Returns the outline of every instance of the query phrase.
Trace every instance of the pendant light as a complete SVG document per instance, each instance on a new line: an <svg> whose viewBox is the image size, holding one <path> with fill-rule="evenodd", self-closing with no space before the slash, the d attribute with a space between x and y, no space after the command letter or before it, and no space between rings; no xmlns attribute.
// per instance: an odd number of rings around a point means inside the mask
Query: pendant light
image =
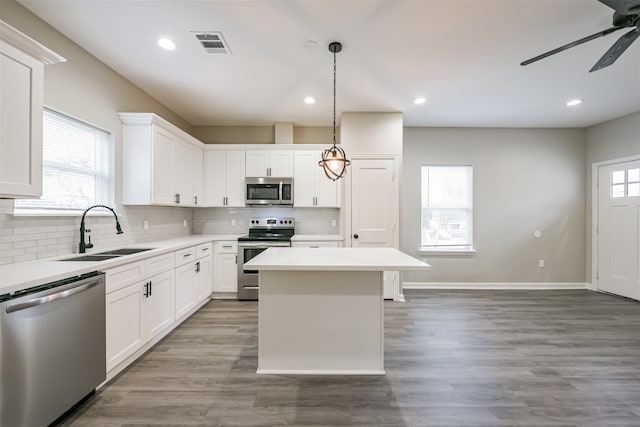
<svg viewBox="0 0 640 427"><path fill-rule="evenodd" d="M333 53L333 145L322 152L322 160L317 164L323 168L324 172L327 177L332 180L335 181L345 176L347 167L350 165L350 161L346 157L344 150L336 145L336 53L339 53L342 49L341 43L337 42L333 42L328 45L329 51Z"/></svg>

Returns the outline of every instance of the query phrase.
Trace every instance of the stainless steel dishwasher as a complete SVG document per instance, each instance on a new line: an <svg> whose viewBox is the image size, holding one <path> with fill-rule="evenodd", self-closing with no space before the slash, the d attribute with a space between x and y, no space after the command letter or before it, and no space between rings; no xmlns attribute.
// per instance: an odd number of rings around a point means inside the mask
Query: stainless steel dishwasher
<svg viewBox="0 0 640 427"><path fill-rule="evenodd" d="M39 286L15 293L0 296L0 423L2 427L24 426L45 426L55 421L78 403L91 396L106 377L105 320L105 274L96 272Z"/></svg>

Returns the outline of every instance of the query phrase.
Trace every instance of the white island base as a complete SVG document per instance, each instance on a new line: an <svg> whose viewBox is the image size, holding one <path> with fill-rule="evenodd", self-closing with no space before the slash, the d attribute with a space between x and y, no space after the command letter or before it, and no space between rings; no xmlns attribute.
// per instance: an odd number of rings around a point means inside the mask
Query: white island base
<svg viewBox="0 0 640 427"><path fill-rule="evenodd" d="M384 334L383 271L429 269L428 265L392 248L271 248L246 263L245 267L260 270L258 330L258 374L351 375L384 375Z"/></svg>
<svg viewBox="0 0 640 427"><path fill-rule="evenodd" d="M318 271L261 271L260 276L259 313L258 374L353 374L384 375L383 315L382 272Z"/></svg>

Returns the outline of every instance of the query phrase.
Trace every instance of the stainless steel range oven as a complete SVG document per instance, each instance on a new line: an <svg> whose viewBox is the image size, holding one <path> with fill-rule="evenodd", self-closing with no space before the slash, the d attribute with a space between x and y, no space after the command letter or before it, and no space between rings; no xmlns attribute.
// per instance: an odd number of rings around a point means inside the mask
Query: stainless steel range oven
<svg viewBox="0 0 640 427"><path fill-rule="evenodd" d="M293 218L252 218L250 222L249 234L238 238L238 291L237 295L239 300L258 300L258 281L259 273L257 270L245 269L244 264L265 250L271 247L287 247L291 246L291 238L294 234L294 228L295 222Z"/></svg>

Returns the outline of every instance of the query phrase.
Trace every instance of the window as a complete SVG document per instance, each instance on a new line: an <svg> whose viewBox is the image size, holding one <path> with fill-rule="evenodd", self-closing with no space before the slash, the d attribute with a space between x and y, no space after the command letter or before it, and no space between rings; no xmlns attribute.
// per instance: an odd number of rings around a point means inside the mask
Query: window
<svg viewBox="0 0 640 427"><path fill-rule="evenodd" d="M472 166L422 166L421 223L421 250L430 251L456 251L465 252L473 250L473 234L472 221L473 217L472 200Z"/></svg>
<svg viewBox="0 0 640 427"><path fill-rule="evenodd" d="M45 109L43 116L43 196L39 199L15 200L15 210L16 214L37 214L50 215L78 213L95 204L113 205L114 180L113 175L113 147L111 135L107 132L52 110Z"/></svg>
<svg viewBox="0 0 640 427"><path fill-rule="evenodd" d="M635 197L640 196L640 168L633 168L631 169L625 169L612 172L611 179L611 198Z"/></svg>

